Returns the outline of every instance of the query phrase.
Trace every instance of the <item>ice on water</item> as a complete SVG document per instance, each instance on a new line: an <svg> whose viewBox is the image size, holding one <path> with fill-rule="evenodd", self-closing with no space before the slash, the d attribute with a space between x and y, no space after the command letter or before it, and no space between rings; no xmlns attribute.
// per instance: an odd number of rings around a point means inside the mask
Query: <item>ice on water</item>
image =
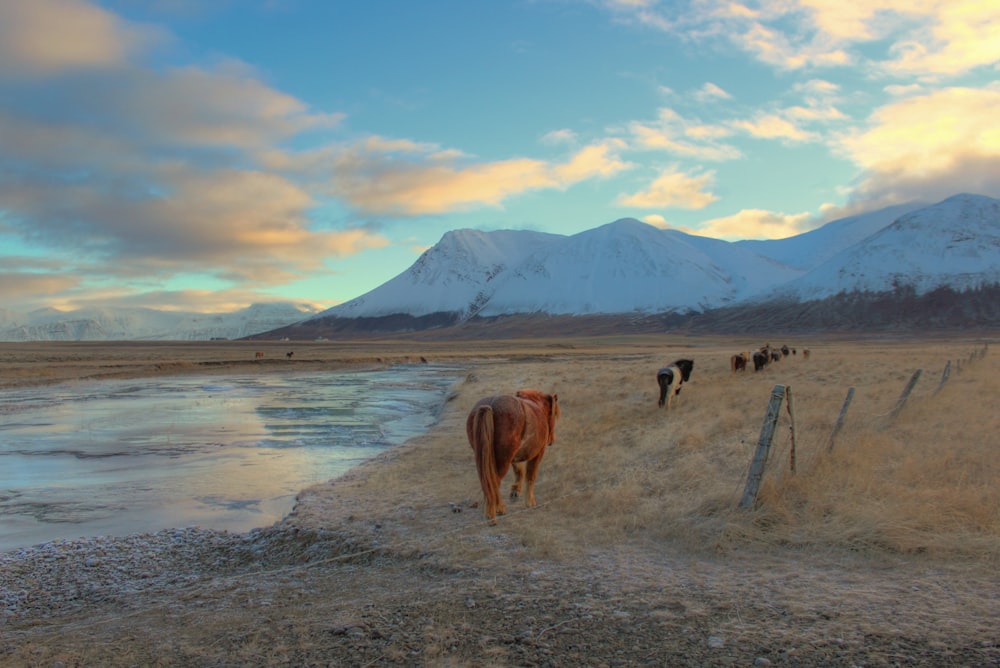
<svg viewBox="0 0 1000 668"><path fill-rule="evenodd" d="M180 377L80 382L0 392L0 551L61 538L154 531L170 527L197 526L238 531L269 525L290 511L296 494L306 486L341 475L355 465L428 429L458 371L438 365L414 365L374 371L205 377Z"/></svg>

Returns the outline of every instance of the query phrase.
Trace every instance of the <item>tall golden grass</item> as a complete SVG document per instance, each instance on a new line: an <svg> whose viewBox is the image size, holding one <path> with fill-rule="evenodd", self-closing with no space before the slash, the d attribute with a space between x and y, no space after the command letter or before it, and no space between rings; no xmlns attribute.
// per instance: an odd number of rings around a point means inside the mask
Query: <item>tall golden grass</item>
<svg viewBox="0 0 1000 668"><path fill-rule="evenodd" d="M799 352L758 372L731 373L729 359L734 352L760 344L665 340L661 350L623 345L605 354L545 358L531 363L485 365L457 388L454 403L471 406L479 396L530 386L558 393L563 413L555 442L542 462L537 488L539 511L525 521L506 524L524 544L551 554L629 541L654 545L666 541L696 550L784 547L932 555L939 558L1000 562L1000 362L977 341L789 341ZM787 402L783 404L757 501L752 511L738 508L773 387L779 384L791 389L795 425L796 471L790 469L792 434ZM670 411L657 408L656 369L680 357L695 359L694 373ZM426 493L478 497L474 471L464 452ZM830 436L850 386L856 388L843 428L829 449ZM918 368L924 373L898 415L891 415L909 379ZM463 446L464 433L449 435L444 453ZM953 364L949 380L937 390L948 360Z"/></svg>

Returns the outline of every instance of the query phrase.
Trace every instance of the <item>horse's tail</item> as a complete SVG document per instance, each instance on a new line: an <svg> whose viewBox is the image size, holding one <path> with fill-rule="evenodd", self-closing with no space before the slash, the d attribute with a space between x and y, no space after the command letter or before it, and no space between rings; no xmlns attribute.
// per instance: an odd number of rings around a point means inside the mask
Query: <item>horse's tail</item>
<svg viewBox="0 0 1000 668"><path fill-rule="evenodd" d="M472 432L474 443L477 470L484 495L485 504L484 515L491 521L495 521L498 508L500 492L500 480L496 468L494 448L494 417L492 408L488 406L481 406L474 412Z"/></svg>

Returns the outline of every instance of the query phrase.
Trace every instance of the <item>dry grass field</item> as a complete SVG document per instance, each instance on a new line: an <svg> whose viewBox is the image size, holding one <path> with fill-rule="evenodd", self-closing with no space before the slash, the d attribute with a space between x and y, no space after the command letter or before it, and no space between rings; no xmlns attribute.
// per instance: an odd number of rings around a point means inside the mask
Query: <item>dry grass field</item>
<svg viewBox="0 0 1000 668"><path fill-rule="evenodd" d="M730 355L764 344L762 339L646 336L455 342L407 340L332 343L94 344L0 344L0 386L114 376L246 371L284 373L425 361L455 364L463 369L432 431L338 479L303 491L291 516L247 540L247 548L208 558L182 587L136 583L123 594L86 597L40 614L0 618L0 664L46 666L97 665L748 666L1000 666L1000 355L981 338L769 340L798 352L758 372L731 373ZM530 387L558 393L562 411L556 439L541 465L534 509L513 500L495 527L486 524L464 422L469 409L482 396ZM783 402L756 505L750 510L738 507L774 386L790 388L791 404ZM669 411L657 408L656 369L682 356L695 360L694 372ZM829 439L849 389L854 397L832 448ZM893 414L903 390L917 368L923 374L898 414Z"/></svg>

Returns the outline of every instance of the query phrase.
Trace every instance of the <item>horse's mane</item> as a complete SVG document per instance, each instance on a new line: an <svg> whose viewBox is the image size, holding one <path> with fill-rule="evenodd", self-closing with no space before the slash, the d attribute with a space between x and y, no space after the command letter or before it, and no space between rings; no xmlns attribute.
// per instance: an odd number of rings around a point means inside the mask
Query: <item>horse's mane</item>
<svg viewBox="0 0 1000 668"><path fill-rule="evenodd" d="M526 399L531 401L542 402L546 400L546 394L539 390L527 388L529 389L520 389L515 392L516 396L520 398Z"/></svg>

